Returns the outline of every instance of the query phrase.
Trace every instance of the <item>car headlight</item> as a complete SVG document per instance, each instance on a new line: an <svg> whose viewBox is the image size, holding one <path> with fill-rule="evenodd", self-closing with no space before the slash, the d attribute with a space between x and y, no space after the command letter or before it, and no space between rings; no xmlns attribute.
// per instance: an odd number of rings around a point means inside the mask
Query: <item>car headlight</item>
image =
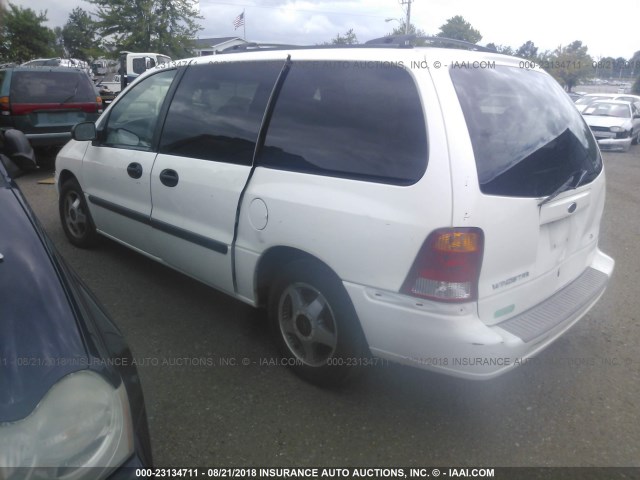
<svg viewBox="0 0 640 480"><path fill-rule="evenodd" d="M616 133L620 133L625 132L625 129L621 127L617 126L612 126L611 128L610 126L610 131Z"/></svg>
<svg viewBox="0 0 640 480"><path fill-rule="evenodd" d="M134 452L134 443L132 423L128 399L123 382L116 390L100 375L88 370L84 370L66 376L52 387L29 416L19 421L10 423L0 423L0 464L4 467L0 477L9 480L20 478L62 478L66 480L86 478L88 471L82 467L102 467L90 470L91 478L104 478L116 467L124 463ZM38 467L27 472L24 467Z"/></svg>

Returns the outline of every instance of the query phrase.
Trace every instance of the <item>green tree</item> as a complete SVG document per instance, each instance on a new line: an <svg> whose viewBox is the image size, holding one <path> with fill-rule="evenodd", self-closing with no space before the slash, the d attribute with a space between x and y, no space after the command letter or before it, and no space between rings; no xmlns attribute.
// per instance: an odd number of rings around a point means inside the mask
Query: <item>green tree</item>
<svg viewBox="0 0 640 480"><path fill-rule="evenodd" d="M99 45L96 40L97 32L97 27L96 23L87 12L79 7L76 7L69 15L69 17L62 31L64 46L70 57L77 58L87 61L91 58L99 55Z"/></svg>
<svg viewBox="0 0 640 480"><path fill-rule="evenodd" d="M419 36L428 36L424 30L417 28L414 24L410 23L408 31L406 29L406 20L402 19L397 27L393 29L393 31L387 36L397 36L406 34Z"/></svg>
<svg viewBox="0 0 640 480"><path fill-rule="evenodd" d="M627 66L628 68L628 63L626 59L622 57L618 57L615 61L615 67L613 72L613 76L617 78L628 75Z"/></svg>
<svg viewBox="0 0 640 480"><path fill-rule="evenodd" d="M440 27L440 31L437 36L453 39L465 41L476 44L483 38L479 31L472 27L470 23L465 20L462 16L458 15L449 19Z"/></svg>
<svg viewBox="0 0 640 480"><path fill-rule="evenodd" d="M582 80L593 74L593 59L588 53L588 46L583 46L581 41L576 40L566 47L558 47L551 56L549 61L542 64L555 79L569 91Z"/></svg>
<svg viewBox="0 0 640 480"><path fill-rule="evenodd" d="M500 53L507 55L514 55L514 52L512 48L513 47L501 45L497 45L494 43L487 43L486 47L494 50Z"/></svg>
<svg viewBox="0 0 640 480"><path fill-rule="evenodd" d="M603 57L594 62L595 67L594 72L596 77L604 79L608 79L614 76L614 71L616 63L616 59L612 57Z"/></svg>
<svg viewBox="0 0 640 480"><path fill-rule="evenodd" d="M53 46L55 42L55 33L43 24L47 21L46 11L38 13L31 9L19 7L9 3L7 8L2 12L2 20L0 24L0 58L4 61L20 63L38 57L51 57L54 53Z"/></svg>
<svg viewBox="0 0 640 480"><path fill-rule="evenodd" d="M350 29L342 36L338 33L336 37L332 39L331 44L336 45L347 45L358 44L359 42L356 35L353 30L354 29Z"/></svg>
<svg viewBox="0 0 640 480"><path fill-rule="evenodd" d="M6 15L6 8L4 0L0 0L0 64L3 63L4 53L9 50L5 45L6 40L5 39L4 19Z"/></svg>
<svg viewBox="0 0 640 480"><path fill-rule="evenodd" d="M59 57L68 57L67 50L65 49L63 35L63 29L60 27L56 27L53 29L54 35L54 45L53 43L54 56Z"/></svg>
<svg viewBox="0 0 640 480"><path fill-rule="evenodd" d="M529 40L523 44L515 51L515 55L519 57L534 61L536 61L538 57L538 47L535 46L534 42Z"/></svg>
<svg viewBox="0 0 640 480"><path fill-rule="evenodd" d="M111 36L118 50L125 50L155 52L166 54L174 58L179 58L191 55L195 43L194 39L197 32L202 29L197 22L202 18L198 13L191 0L87 0L98 7L96 11L98 31L104 36Z"/></svg>
<svg viewBox="0 0 640 480"><path fill-rule="evenodd" d="M629 61L631 65L632 71L633 69L634 74L639 73L640 73L640 50L636 51Z"/></svg>

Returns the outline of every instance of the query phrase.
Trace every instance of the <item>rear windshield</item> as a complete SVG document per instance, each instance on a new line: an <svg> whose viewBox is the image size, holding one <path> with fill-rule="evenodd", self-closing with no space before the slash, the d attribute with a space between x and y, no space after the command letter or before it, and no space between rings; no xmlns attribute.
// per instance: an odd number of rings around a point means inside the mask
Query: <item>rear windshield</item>
<svg viewBox="0 0 640 480"><path fill-rule="evenodd" d="M16 71L12 74L10 97L12 103L74 103L95 102L96 96L93 86L87 75L81 72L72 70L65 72L42 70L43 71L35 70L31 71Z"/></svg>
<svg viewBox="0 0 640 480"><path fill-rule="evenodd" d="M579 170L587 171L582 183L586 183L594 179L603 168L598 148L588 127L570 99L555 80L545 73L515 67L497 66L493 69L451 69L450 73L465 117L474 152L481 191L488 194L524 197L537 197L549 195L573 173Z"/></svg>

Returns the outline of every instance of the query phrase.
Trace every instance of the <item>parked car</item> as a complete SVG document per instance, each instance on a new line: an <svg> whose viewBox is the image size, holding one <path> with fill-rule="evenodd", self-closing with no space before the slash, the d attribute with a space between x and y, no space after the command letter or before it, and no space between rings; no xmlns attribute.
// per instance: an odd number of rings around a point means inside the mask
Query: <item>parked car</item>
<svg viewBox="0 0 640 480"><path fill-rule="evenodd" d="M632 144L637 144L640 139L640 111L639 104L629 102L613 101L596 101L587 106L582 113L587 123L593 132L601 148L606 149L620 149L627 152Z"/></svg>
<svg viewBox="0 0 640 480"><path fill-rule="evenodd" d="M85 61L73 58L63 58L58 57L54 58L44 58L36 59L25 62L21 64L22 66L37 67L41 66L56 67L60 66L64 67L81 69L90 74L91 70L87 62Z"/></svg>
<svg viewBox="0 0 640 480"><path fill-rule="evenodd" d="M36 166L32 150L24 136L18 130L9 130L0 136L0 222L2 230L0 237L0 372L0 477L7 480L30 478L134 478L135 468L151 466L152 461L143 395L131 353L121 333L93 295L57 253L9 173Z"/></svg>
<svg viewBox="0 0 640 480"><path fill-rule="evenodd" d="M472 379L488 379L508 371L558 338L590 310L607 286L615 262L598 248L600 222L604 207L605 181L602 159L594 137L568 96L545 71L518 68L521 60L465 44L476 51L436 47L443 39L420 39L431 46L411 47L401 38L386 37L357 48L278 47L195 58L148 71L118 96L97 122L76 125L72 140L57 155L56 174L61 222L70 242L88 248L100 233L251 305L267 309L276 341L296 373L318 384L340 383L379 358ZM448 67L426 69L437 62Z"/></svg>
<svg viewBox="0 0 640 480"><path fill-rule="evenodd" d="M22 67L0 68L0 129L14 128L23 131L33 146L53 146L62 145L69 140L71 127L77 123L87 121L96 121L102 111L102 101L87 73L80 69L63 67Z"/></svg>
<svg viewBox="0 0 640 480"><path fill-rule="evenodd" d="M121 80L120 75L107 75L95 85L98 90L105 108L112 102L114 98L118 95L121 90Z"/></svg>
<svg viewBox="0 0 640 480"><path fill-rule="evenodd" d="M617 100L630 102L635 103L640 107L640 96L625 94L624 95L617 93L596 93L592 94L585 94L579 99L574 101L579 112L583 112L587 106L591 105L594 102L604 100Z"/></svg>

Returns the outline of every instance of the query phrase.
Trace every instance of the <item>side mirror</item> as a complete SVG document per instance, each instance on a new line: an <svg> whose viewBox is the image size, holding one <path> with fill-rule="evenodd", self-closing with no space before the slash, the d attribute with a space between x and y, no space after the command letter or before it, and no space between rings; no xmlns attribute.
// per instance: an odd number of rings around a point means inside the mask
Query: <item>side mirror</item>
<svg viewBox="0 0 640 480"><path fill-rule="evenodd" d="M71 131L71 135L74 140L81 141L92 141L97 139L97 133L95 125L93 122L83 122L77 124L73 126Z"/></svg>

